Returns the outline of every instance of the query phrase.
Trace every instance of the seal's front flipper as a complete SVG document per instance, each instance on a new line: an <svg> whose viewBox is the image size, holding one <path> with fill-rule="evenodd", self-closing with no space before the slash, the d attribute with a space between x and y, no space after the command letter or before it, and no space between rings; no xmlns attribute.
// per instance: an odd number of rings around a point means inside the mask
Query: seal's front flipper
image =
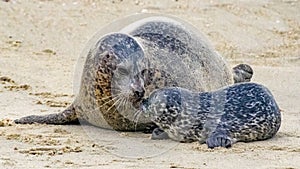
<svg viewBox="0 0 300 169"><path fill-rule="evenodd" d="M151 138L151 139L156 140L168 139L169 137L167 133L162 130L158 128L155 128L152 133Z"/></svg>
<svg viewBox="0 0 300 169"><path fill-rule="evenodd" d="M206 143L208 146L208 148L212 148L212 149L216 147L223 147L227 148L231 147L233 143L231 138L225 134L219 133L216 133L212 134L208 139L207 137Z"/></svg>
<svg viewBox="0 0 300 169"><path fill-rule="evenodd" d="M24 117L15 120L13 121L17 124L31 124L35 123L46 124L65 125L63 124L79 124L79 122L77 116L75 112L75 110L72 106L60 113L54 114L44 115L38 116L40 115L32 115Z"/></svg>

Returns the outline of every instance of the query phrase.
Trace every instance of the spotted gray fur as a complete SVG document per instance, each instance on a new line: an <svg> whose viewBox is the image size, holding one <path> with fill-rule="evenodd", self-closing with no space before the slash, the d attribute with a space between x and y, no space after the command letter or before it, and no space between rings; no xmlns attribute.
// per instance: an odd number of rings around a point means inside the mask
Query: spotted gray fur
<svg viewBox="0 0 300 169"><path fill-rule="evenodd" d="M239 141L246 142L269 139L275 135L279 128L281 123L281 114L278 106L273 96L269 90L262 85L254 83L239 83L211 92L192 92L186 89L176 87L159 89L153 92L147 99L143 101L142 108L145 114L149 115L154 123L158 125L161 129L167 133L170 138L182 142L189 142L198 140L201 143L206 143L210 149L218 146L227 147L231 147L232 144Z"/></svg>

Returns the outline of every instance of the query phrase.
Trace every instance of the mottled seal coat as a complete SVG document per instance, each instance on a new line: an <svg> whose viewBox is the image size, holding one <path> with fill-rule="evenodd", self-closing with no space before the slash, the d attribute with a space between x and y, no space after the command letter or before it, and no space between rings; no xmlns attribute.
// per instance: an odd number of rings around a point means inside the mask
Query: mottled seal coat
<svg viewBox="0 0 300 169"><path fill-rule="evenodd" d="M141 115L137 124L134 121L134 115L142 99L148 96L155 89L166 87L177 86L199 91L208 91L234 83L233 82L232 70L228 69L225 62L219 54L210 46L208 41L194 28L187 23L183 21L173 18L161 16L146 16L145 18L139 19L125 26L116 33L110 33L100 37L91 47L87 55L85 64L83 70L80 89L75 101L65 110L61 113L42 116L38 116L34 115L15 120L16 123L32 123L65 124L82 120L103 128L127 131L143 130L151 123L150 119Z"/></svg>
<svg viewBox="0 0 300 169"><path fill-rule="evenodd" d="M143 111L150 116L153 122L158 125L161 129L167 133L170 138L182 142L198 141L203 144L205 141L209 148L220 147L229 147L234 143L239 141L246 142L269 139L275 135L281 124L281 114L277 104L271 92L265 87L259 84L248 82L250 83L239 83L211 92L193 92L186 89L174 87L159 89L153 92L148 99L144 100L142 106Z"/></svg>

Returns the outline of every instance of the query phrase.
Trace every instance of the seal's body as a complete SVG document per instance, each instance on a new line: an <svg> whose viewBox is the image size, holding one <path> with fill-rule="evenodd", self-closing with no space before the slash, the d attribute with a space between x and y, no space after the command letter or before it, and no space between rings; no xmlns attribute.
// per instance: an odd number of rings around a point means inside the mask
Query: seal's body
<svg viewBox="0 0 300 169"><path fill-rule="evenodd" d="M200 143L206 143L210 149L218 146L229 147L234 143L240 141L245 142L268 139L274 136L280 127L281 121L281 115L278 106L269 90L265 87L261 85L253 83L239 83L211 92L203 92L197 93L181 88L165 88L154 91L149 98L143 101L142 107L145 113L149 115L154 123L157 125L173 139L181 142L200 141Z"/></svg>
<svg viewBox="0 0 300 169"><path fill-rule="evenodd" d="M159 88L176 86L198 91L208 91L228 85L233 83L233 76L231 70L227 67L225 62L219 54L210 46L208 41L194 28L186 22L172 18L162 16L148 17L134 21L117 32L104 35L98 38L96 42L92 44L86 58L81 80L80 90L75 100L66 110L61 113L42 116L30 116L15 120L16 123L33 123L64 124L80 120L88 122L96 126L104 128L126 131L144 130L152 121L148 118L141 115L137 124L134 121L134 115L140 106L141 99L147 97L152 91ZM234 72L241 72L237 68Z"/></svg>

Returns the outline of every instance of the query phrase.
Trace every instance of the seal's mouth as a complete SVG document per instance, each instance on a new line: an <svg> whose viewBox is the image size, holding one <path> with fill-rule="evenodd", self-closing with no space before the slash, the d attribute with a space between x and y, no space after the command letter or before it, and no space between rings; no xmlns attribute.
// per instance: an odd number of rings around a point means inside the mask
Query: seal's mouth
<svg viewBox="0 0 300 169"><path fill-rule="evenodd" d="M134 94L133 96L129 96L129 100L136 109L140 109L143 99L141 95Z"/></svg>

